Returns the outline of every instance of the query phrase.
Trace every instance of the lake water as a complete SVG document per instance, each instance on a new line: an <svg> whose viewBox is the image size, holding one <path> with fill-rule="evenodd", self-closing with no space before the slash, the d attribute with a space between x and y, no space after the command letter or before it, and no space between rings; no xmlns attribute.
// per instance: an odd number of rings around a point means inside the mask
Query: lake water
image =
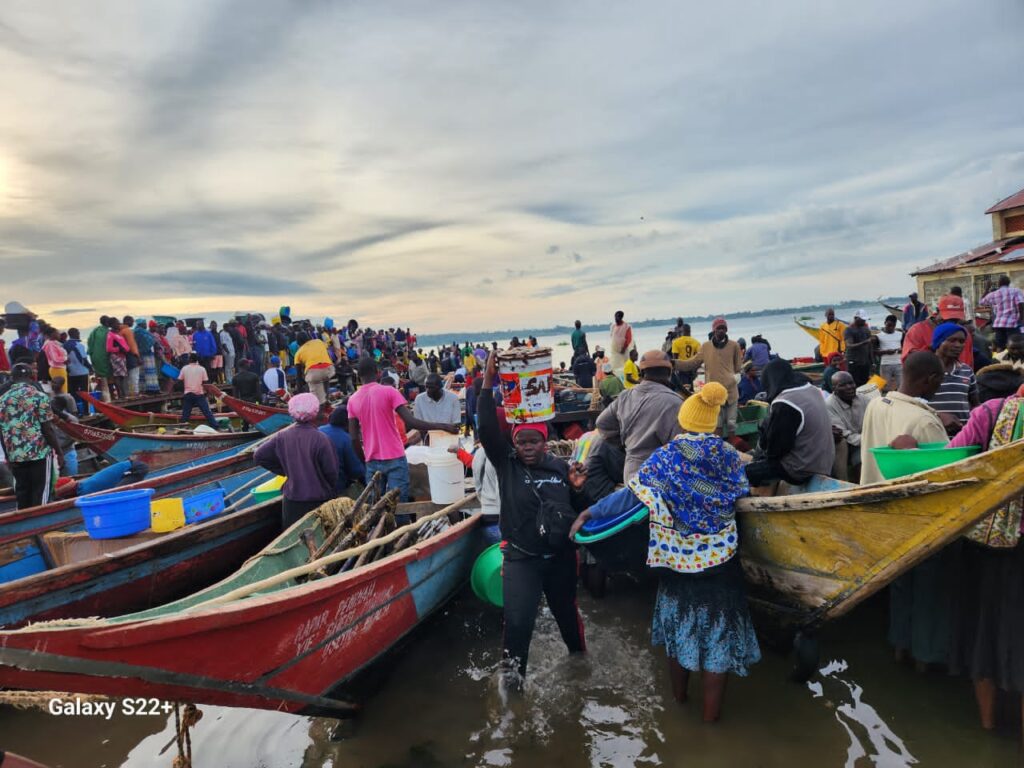
<svg viewBox="0 0 1024 768"><path fill-rule="evenodd" d="M567 657L552 618L543 611L532 646L530 674L524 697L504 702L494 681L501 632L499 612L478 602L467 590L378 667L378 678L368 691L362 716L344 728L344 741L330 740L332 721L270 712L201 706L204 716L192 732L194 768L327 768L560 767L632 766L904 768L915 766L1016 766L1019 752L1014 734L990 735L979 730L969 682L940 673L920 674L893 661L885 641L886 597L872 599L823 632L821 672L807 685L787 681L788 660L768 650L747 678L729 680L723 720L711 726L700 723L698 689L691 687L691 703L682 707L672 700L661 651L649 645L649 624L654 595L653 585L620 577L612 581L608 596L599 602L580 592L589 648L586 657ZM170 768L174 755L173 716L121 717L108 722L5 709L0 720L0 745L58 768Z"/></svg>
<svg viewBox="0 0 1024 768"><path fill-rule="evenodd" d="M776 314L753 318L745 318L729 321L729 337L735 340L743 337L748 343L753 335L760 334L771 344L773 351L786 358L813 356L816 343L808 334L796 325L792 314ZM634 336L639 354L651 349L660 349L671 325L660 327L634 328ZM555 366L564 361L569 366L571 355L571 347L559 344L569 342L568 336L544 336L537 339L542 346L550 346L553 350ZM596 332L586 334L591 352L599 344L608 350L611 344L608 331ZM711 331L710 322L691 323L691 335L699 341L706 340ZM879 305L863 307L875 324L880 324L885 314ZM824 322L823 315L814 319L816 324ZM852 317L855 310L851 310L848 317Z"/></svg>

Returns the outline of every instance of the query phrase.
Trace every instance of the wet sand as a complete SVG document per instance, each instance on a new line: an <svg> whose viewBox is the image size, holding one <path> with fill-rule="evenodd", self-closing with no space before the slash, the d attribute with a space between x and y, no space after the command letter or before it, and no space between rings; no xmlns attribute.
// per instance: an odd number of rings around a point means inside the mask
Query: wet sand
<svg viewBox="0 0 1024 768"><path fill-rule="evenodd" d="M764 768L790 766L1010 766L1018 763L1017 733L986 734L979 730L969 681L939 673L922 674L893 662L885 641L886 607L884 594L827 628L822 637L822 672L804 686L787 681L787 659L766 649L747 679L730 679L722 722L710 726L700 723L698 680L691 679L691 702L680 706L672 700L661 652L648 644L653 587L619 578L613 581L607 597L599 602L580 592L589 648L586 657L567 657L551 618L542 614L532 648L528 683L524 695L505 701L495 682L501 614L480 604L467 590L378 668L363 715L342 727L343 741L331 741L332 721L267 712L202 706L203 718L193 730L194 768L438 768L446 766L759 766ZM171 766L174 755L173 716L115 717L110 721L4 709L0 722L0 745L58 768Z"/></svg>

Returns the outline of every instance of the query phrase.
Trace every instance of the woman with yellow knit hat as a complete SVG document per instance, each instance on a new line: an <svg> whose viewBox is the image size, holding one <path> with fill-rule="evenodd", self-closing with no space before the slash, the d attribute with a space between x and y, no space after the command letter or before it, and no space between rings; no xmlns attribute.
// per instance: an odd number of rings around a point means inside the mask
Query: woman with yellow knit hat
<svg viewBox="0 0 1024 768"><path fill-rule="evenodd" d="M726 388L712 381L681 405L678 418L684 433L652 454L626 488L608 497L581 514L573 525L573 536L588 519L607 518L629 504L642 503L651 511L647 566L659 569L660 580L652 624L652 644L665 646L674 698L680 702L686 701L690 671L702 673L703 717L706 723L719 719L728 672L745 677L749 665L760 660L760 651L746 601L743 577L737 558L738 539L734 511L735 501L750 492L739 453L715 433L720 409L729 397Z"/></svg>

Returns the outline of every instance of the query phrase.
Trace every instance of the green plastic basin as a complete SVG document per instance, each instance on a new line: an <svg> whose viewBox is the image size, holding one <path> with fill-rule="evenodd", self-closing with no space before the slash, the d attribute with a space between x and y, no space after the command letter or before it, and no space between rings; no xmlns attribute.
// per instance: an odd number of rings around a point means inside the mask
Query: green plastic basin
<svg viewBox="0 0 1024 768"><path fill-rule="evenodd" d="M499 543L495 543L487 548L479 555L474 564L471 573L471 586L477 597L486 602L497 607L503 607L502 569L503 557Z"/></svg>
<svg viewBox="0 0 1024 768"><path fill-rule="evenodd" d="M970 446L959 448L948 448L942 443L925 443L914 449L899 450L886 447L879 447L870 449L875 458L881 473L885 479L893 479L951 464L977 454L981 451L980 446Z"/></svg>

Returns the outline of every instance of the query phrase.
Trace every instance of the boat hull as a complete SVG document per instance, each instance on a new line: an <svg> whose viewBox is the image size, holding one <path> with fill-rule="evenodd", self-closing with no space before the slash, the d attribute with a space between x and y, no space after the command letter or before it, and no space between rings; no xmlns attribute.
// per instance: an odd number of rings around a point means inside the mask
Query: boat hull
<svg viewBox="0 0 1024 768"><path fill-rule="evenodd" d="M11 628L37 621L95 616L109 616L149 608L181 596L230 574L248 557L265 545L280 531L280 510L264 504L216 518L88 561L55 568L0 585L0 626Z"/></svg>
<svg viewBox="0 0 1024 768"><path fill-rule="evenodd" d="M474 516L426 541L357 570L235 602L159 619L85 626L28 628L17 632L0 632L0 686L27 689L71 690L117 696L150 696L164 699L340 716L350 712L350 705L330 697L329 692L355 676L402 639L453 595L466 579L479 546L479 516Z"/></svg>
<svg viewBox="0 0 1024 768"><path fill-rule="evenodd" d="M233 397L223 392L213 385L206 385L207 393L230 408L242 419L264 435L269 435L293 423L293 419L288 413L287 409L274 407L250 402Z"/></svg>
<svg viewBox="0 0 1024 768"><path fill-rule="evenodd" d="M79 395L99 413L119 427L133 427L154 424L164 424L168 425L181 423L181 413L163 413L147 411L137 411L107 403L97 399L87 392L80 392ZM222 413L214 415L230 419L232 425L235 429L241 426L242 421L235 413ZM196 411L190 416L189 423L198 424L205 423L205 418Z"/></svg>
<svg viewBox="0 0 1024 768"><path fill-rule="evenodd" d="M737 503L741 561L747 578L752 605L781 625L807 629L839 617L962 534L964 530L1024 490L1024 440L1011 445L934 470L898 480L831 493L744 499Z"/></svg>
<svg viewBox="0 0 1024 768"><path fill-rule="evenodd" d="M57 420L58 426L76 441L85 443L113 462L131 459L145 463L152 469L161 469L220 452L255 439L258 435L254 433L233 433L202 435L168 435L135 433L104 429Z"/></svg>

